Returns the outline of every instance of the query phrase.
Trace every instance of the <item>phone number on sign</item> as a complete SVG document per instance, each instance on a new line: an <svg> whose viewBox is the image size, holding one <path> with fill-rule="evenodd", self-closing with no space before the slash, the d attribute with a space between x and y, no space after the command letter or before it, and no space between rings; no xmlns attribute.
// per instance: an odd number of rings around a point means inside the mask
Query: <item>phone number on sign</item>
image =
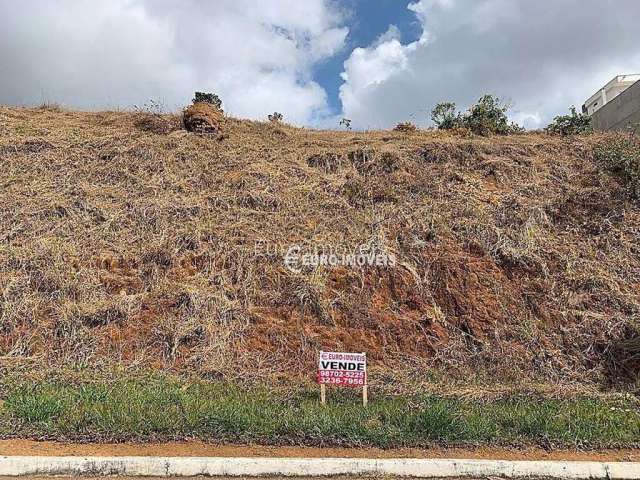
<svg viewBox="0 0 640 480"><path fill-rule="evenodd" d="M320 376L318 379L318 383L323 384L329 384L349 386L365 386L365 378L357 378L335 377L324 377Z"/></svg>
<svg viewBox="0 0 640 480"><path fill-rule="evenodd" d="M318 383L323 384L332 384L356 386L361 386L365 384L366 374L363 372L341 371L326 371L320 370L318 373Z"/></svg>
<svg viewBox="0 0 640 480"><path fill-rule="evenodd" d="M319 370L318 374L321 377L326 377L349 378L364 378L365 374L364 372L345 371L327 370Z"/></svg>

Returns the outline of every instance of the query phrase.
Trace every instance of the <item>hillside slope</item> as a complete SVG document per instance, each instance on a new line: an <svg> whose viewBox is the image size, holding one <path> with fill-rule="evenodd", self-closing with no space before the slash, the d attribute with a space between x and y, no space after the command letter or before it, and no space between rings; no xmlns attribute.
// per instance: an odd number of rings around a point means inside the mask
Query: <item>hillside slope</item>
<svg viewBox="0 0 640 480"><path fill-rule="evenodd" d="M593 163L591 150L597 136L565 140L540 134L493 138L465 137L432 132L345 132L304 130L283 125L225 119L222 137L197 136L177 129L178 119L123 112L83 113L45 109L0 108L0 190L2 195L0 245L0 355L5 365L54 366L81 364L100 368L117 364L197 373L206 378L272 375L310 377L318 349L366 351L383 378L456 379L460 381L594 383L608 385L632 377L634 367L617 358L617 342L633 336L640 309L639 206L625 198L623 186ZM396 257L396 265L388 267L323 266L292 271L283 264L283 253L293 244L308 249L321 245L352 251L362 245Z"/></svg>

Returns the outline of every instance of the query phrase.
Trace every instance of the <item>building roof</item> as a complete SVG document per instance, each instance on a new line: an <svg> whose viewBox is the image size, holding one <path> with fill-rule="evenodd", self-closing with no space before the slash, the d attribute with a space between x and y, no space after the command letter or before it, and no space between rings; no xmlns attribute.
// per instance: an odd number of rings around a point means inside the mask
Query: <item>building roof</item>
<svg viewBox="0 0 640 480"><path fill-rule="evenodd" d="M589 98L585 103L585 105L589 105L593 102L600 98L602 90L607 90L618 84L628 83L629 86L636 82L636 81L640 81L640 74L627 74L625 75L617 75Z"/></svg>

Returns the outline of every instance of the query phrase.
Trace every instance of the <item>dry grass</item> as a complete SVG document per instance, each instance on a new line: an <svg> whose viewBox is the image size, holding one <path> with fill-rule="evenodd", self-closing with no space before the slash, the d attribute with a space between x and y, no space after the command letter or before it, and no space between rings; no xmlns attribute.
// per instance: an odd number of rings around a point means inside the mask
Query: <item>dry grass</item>
<svg viewBox="0 0 640 480"><path fill-rule="evenodd" d="M76 364L97 368L120 365L194 372L206 378L283 378L289 366L308 379L318 349L367 350L376 370L374 381L394 385L432 381L613 385L629 379L634 369L611 360L637 324L640 310L639 207L627 198L624 186L594 163L591 145L601 137L562 139L539 134L486 138L436 132L344 132L298 129L282 124L224 119L224 139L193 135L180 130L148 128L137 113L83 113L52 109L0 108L0 186L2 193L0 245L0 354L7 366L26 362L35 367ZM365 244L397 255L395 268L316 268L294 273L286 269L277 251L255 256L254 247L258 239L285 246L296 243L354 247ZM158 118L174 126L175 117Z"/></svg>

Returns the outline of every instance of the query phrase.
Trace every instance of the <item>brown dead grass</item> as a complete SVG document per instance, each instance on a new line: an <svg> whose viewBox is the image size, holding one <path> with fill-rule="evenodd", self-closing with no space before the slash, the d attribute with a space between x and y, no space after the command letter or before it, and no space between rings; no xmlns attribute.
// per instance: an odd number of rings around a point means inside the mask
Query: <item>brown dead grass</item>
<svg viewBox="0 0 640 480"><path fill-rule="evenodd" d="M218 134L221 130L221 123L223 119L223 112L207 102L197 102L185 109L183 113L183 123L186 130L197 133L208 134Z"/></svg>
<svg viewBox="0 0 640 480"><path fill-rule="evenodd" d="M140 117L130 113L0 108L0 188L2 192L0 247L0 354L6 362L28 361L36 367L77 363L94 367L117 364L192 372L207 378L268 375L285 380L290 367L302 378L310 377L318 349L344 349L369 352L379 383L438 381L505 383L540 382L551 384L611 385L634 378L634 372L612 356L612 345L619 345L637 325L640 310L639 207L627 199L623 186L593 163L591 146L599 137L564 139L538 134L488 138L433 132L343 132L297 129L286 125L225 119L223 140L176 131L140 128ZM395 268L320 268L294 273L286 269L279 254L254 255L257 239L278 244L369 245L397 255Z"/></svg>

